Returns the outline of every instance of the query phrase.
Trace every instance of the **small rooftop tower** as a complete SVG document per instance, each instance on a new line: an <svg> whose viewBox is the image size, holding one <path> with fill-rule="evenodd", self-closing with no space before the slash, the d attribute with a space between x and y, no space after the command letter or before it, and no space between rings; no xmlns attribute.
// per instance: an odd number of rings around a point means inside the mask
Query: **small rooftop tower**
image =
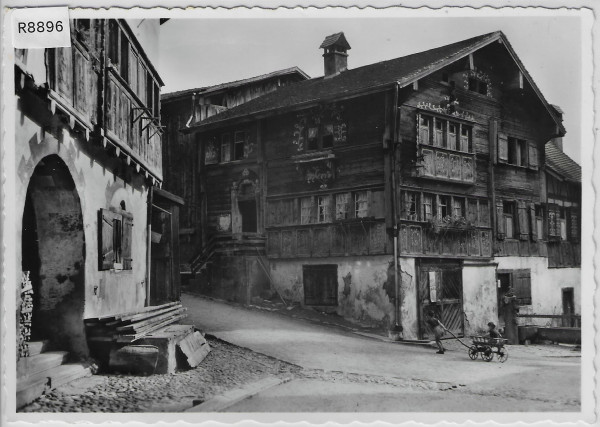
<svg viewBox="0 0 600 427"><path fill-rule="evenodd" d="M348 58L347 50L351 49L351 48L345 37L343 31L326 37L320 46L324 51L323 55L324 59L324 71L325 77L332 77L346 70L347 70L347 56Z"/></svg>

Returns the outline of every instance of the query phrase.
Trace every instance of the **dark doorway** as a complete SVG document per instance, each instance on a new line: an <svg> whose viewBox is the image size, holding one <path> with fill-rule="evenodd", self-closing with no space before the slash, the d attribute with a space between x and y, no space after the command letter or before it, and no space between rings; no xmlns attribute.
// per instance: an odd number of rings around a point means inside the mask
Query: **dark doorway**
<svg viewBox="0 0 600 427"><path fill-rule="evenodd" d="M256 200L238 200L238 206L242 220L242 232L246 232L253 233L257 232L257 217Z"/></svg>
<svg viewBox="0 0 600 427"><path fill-rule="evenodd" d="M28 187L22 221L22 270L30 273L33 291L33 301L31 331L31 340L48 340L50 349L69 351L72 355L82 358L87 357L88 351L83 321L85 290L85 246L81 205L74 182L66 165L58 156L52 155L41 160L34 170Z"/></svg>
<svg viewBox="0 0 600 427"><path fill-rule="evenodd" d="M420 339L433 339L433 331L424 324L425 316L429 311L433 311L447 328L456 335L464 335L464 324L462 302L462 269L459 263L445 260L436 261L429 260L422 262L419 268L419 278L418 295L420 322Z"/></svg>
<svg viewBox="0 0 600 427"><path fill-rule="evenodd" d="M157 305L180 300L179 233L179 207L184 203L181 198L159 188L153 188L151 193L152 203L150 230L151 244L150 251L151 257L149 295L146 300L147 305Z"/></svg>
<svg viewBox="0 0 600 427"><path fill-rule="evenodd" d="M576 327L575 320L571 315L575 314L574 303L574 292L573 288L562 288L562 295L563 313L566 317L563 321L563 327Z"/></svg>
<svg viewBox="0 0 600 427"><path fill-rule="evenodd" d="M497 285L497 296L498 318L498 328L504 329L506 320L504 314L505 311L503 299L505 295L509 292L511 285L511 273L497 273L497 280L500 282Z"/></svg>
<svg viewBox="0 0 600 427"><path fill-rule="evenodd" d="M337 264L326 264L322 265L303 265L304 300L306 305L321 306L337 306L338 283Z"/></svg>

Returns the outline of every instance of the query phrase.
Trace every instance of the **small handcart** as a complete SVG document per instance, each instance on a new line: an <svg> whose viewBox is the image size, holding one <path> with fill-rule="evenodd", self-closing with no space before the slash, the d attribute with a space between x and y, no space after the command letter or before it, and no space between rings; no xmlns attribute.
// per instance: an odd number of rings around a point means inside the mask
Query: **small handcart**
<svg viewBox="0 0 600 427"><path fill-rule="evenodd" d="M503 338L494 338L479 336L472 336L472 344L468 349L468 355L472 360L476 360L481 353L481 359L490 362L496 353L497 359L503 364L508 358L508 350L504 347L508 340Z"/></svg>

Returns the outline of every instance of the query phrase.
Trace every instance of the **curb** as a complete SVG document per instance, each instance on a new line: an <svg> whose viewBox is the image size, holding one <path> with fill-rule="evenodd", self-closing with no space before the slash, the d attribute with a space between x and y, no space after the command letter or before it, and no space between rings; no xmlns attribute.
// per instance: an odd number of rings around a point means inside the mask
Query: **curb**
<svg viewBox="0 0 600 427"><path fill-rule="evenodd" d="M220 412L237 403L275 386L291 381L291 378L276 378L270 377L246 385L246 386L236 389L231 390L221 395L212 398L200 404L186 410L183 412Z"/></svg>

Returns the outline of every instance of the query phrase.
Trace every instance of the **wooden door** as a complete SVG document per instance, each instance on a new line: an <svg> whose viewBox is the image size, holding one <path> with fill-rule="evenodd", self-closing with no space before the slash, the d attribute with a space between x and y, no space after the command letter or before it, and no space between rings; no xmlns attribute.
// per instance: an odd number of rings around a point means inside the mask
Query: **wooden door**
<svg viewBox="0 0 600 427"><path fill-rule="evenodd" d="M429 261L421 263L419 268L418 297L420 320L420 339L434 339L433 331L425 325L426 314L432 310L449 331L458 336L462 336L464 332L462 297L462 269L458 263L444 262L434 262Z"/></svg>
<svg viewBox="0 0 600 427"><path fill-rule="evenodd" d="M324 264L322 265L307 265L303 266L303 276L305 304L313 306L337 306L338 281L336 264Z"/></svg>
<svg viewBox="0 0 600 427"><path fill-rule="evenodd" d="M150 301L151 305L158 305L163 303L170 302L172 291L173 264L171 242L172 244L172 215L167 211L153 206L152 212L151 241L151 279L150 284L151 288L150 297Z"/></svg>

